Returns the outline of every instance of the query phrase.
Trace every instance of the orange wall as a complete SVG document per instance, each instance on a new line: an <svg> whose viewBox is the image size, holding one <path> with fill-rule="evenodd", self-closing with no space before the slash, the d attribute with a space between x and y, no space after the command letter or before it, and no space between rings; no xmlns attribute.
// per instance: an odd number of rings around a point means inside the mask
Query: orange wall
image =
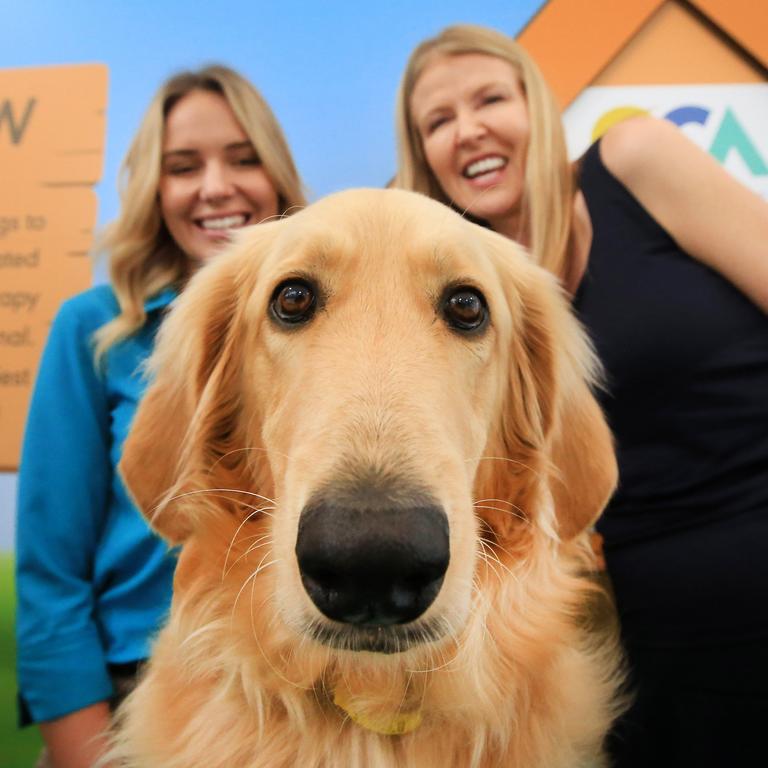
<svg viewBox="0 0 768 768"><path fill-rule="evenodd" d="M768 2L763 0L609 0L549 0L517 38L534 57L554 91L562 107L566 107L587 86L597 84L629 84L762 82L768 79Z"/></svg>
<svg viewBox="0 0 768 768"><path fill-rule="evenodd" d="M764 81L763 73L749 58L745 58L728 39L681 4L676 2L666 2L658 9L621 51L590 84L597 85L669 84L688 83L743 83ZM768 5L766 11L766 26L768 26Z"/></svg>

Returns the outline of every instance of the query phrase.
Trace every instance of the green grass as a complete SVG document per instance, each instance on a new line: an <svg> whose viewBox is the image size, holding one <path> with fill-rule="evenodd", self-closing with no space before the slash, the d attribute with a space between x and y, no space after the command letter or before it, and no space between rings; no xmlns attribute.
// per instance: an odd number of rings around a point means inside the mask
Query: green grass
<svg viewBox="0 0 768 768"><path fill-rule="evenodd" d="M13 556L8 553L0 553L0 768L30 768L34 765L41 747L41 740L37 728L31 727L21 730L16 727L16 691L14 621L14 597Z"/></svg>

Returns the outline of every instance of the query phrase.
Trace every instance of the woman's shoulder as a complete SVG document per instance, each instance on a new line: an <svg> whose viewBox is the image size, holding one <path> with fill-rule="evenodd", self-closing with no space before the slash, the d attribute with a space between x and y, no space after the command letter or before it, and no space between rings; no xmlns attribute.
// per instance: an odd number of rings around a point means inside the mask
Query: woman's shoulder
<svg viewBox="0 0 768 768"><path fill-rule="evenodd" d="M119 312L119 305L111 286L105 284L92 287L64 300L59 309L56 320L59 325L73 326L86 330L90 327L94 330L116 317Z"/></svg>
<svg viewBox="0 0 768 768"><path fill-rule="evenodd" d="M668 121L648 116L638 116L623 121L610 128L600 140L599 150L602 161L609 171L630 190L642 179L647 180L648 176L660 171L681 151L689 151L692 145L679 129Z"/></svg>
<svg viewBox="0 0 768 768"><path fill-rule="evenodd" d="M702 193L701 185L714 184L719 187L724 179L729 178L723 169L676 126L668 121L646 116L631 118L612 127L601 139L599 148L602 162L608 170L651 215L660 224L681 244L691 223L691 216L681 214L681 204L698 199Z"/></svg>
<svg viewBox="0 0 768 768"><path fill-rule="evenodd" d="M110 284L100 284L87 289L68 298L62 303L62 309L66 308L70 312L86 315L93 313L106 312L114 314L119 312L119 306L114 292Z"/></svg>
<svg viewBox="0 0 768 768"><path fill-rule="evenodd" d="M768 260L765 253L768 240L768 207L763 199L732 176L710 155L686 137L680 129L666 121L645 117L630 119L611 128L600 142L601 157L605 166L670 235L684 252L716 270L764 310L768 312Z"/></svg>

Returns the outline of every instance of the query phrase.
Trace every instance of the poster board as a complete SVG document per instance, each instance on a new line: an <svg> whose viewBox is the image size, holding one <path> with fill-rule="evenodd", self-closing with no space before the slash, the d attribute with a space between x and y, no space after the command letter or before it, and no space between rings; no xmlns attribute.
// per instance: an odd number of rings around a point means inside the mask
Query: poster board
<svg viewBox="0 0 768 768"><path fill-rule="evenodd" d="M38 363L54 315L64 299L90 286L93 279L89 255L97 213L97 200L93 187L102 174L107 94L107 66L97 64L0 70L0 261L0 470L11 471L18 467L23 430Z"/></svg>
<svg viewBox="0 0 768 768"><path fill-rule="evenodd" d="M565 112L564 121L570 158L575 158L581 155L593 141L614 123L633 115L647 114L673 122L693 141L717 160L743 184L768 201L768 115L768 83L707 84L630 86L624 85L591 87L584 90Z"/></svg>

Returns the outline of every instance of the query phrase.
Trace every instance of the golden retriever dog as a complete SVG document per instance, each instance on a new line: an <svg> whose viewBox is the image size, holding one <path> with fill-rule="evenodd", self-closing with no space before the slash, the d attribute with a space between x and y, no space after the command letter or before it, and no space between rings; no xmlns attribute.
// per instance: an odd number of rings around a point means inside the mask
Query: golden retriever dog
<svg viewBox="0 0 768 768"><path fill-rule="evenodd" d="M521 248L420 195L394 190L353 190L328 197L290 218L253 227L193 278L162 328L150 369L155 378L138 412L120 464L127 486L155 530L181 548L170 614L140 683L118 715L115 762L141 768L574 768L599 764L601 742L613 716L617 663L614 648L591 639L580 617L590 592L586 530L602 509L617 481L611 436L590 391L595 369L593 356L554 279L532 263Z"/></svg>

